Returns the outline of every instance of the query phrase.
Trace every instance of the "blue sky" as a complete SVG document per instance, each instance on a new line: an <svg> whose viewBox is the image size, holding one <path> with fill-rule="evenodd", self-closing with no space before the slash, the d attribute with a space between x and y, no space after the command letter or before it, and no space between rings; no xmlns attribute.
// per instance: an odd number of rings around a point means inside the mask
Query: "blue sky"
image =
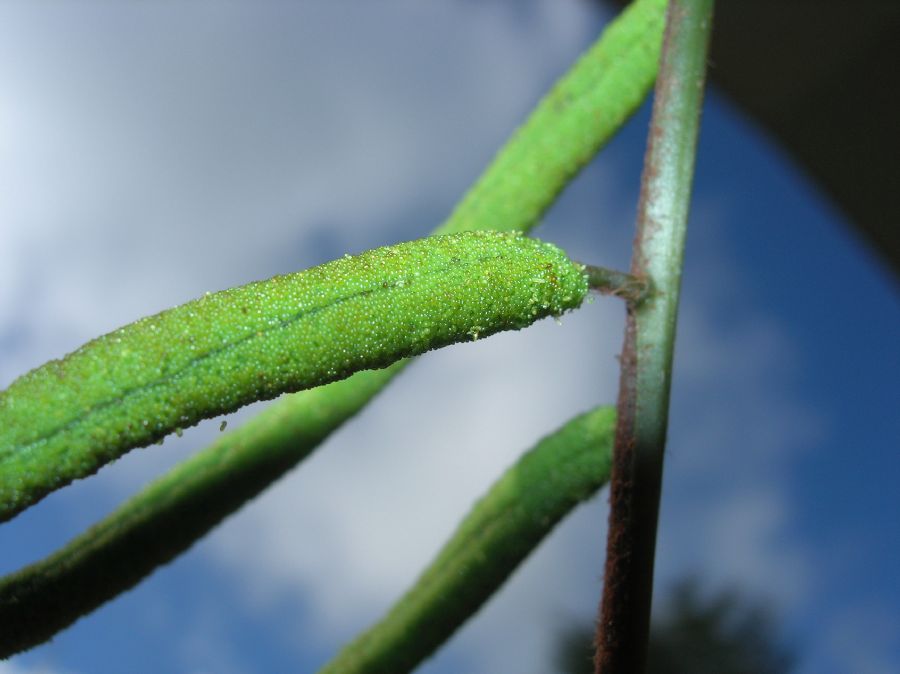
<svg viewBox="0 0 900 674"><path fill-rule="evenodd" d="M441 220L537 98L598 33L603 18L587 3L571 0L418 3L365 3L4 3L0 13L0 385L112 328L201 294L309 266L347 253L423 235ZM896 284L786 157L713 91L704 114L687 253L657 567L658 596L685 574L700 576L709 592L734 585L772 604L805 672L900 672L900 555L897 387L900 316ZM580 410L614 400L623 314L620 304L604 298L561 321L427 355L307 462L173 564L44 646L0 665L0 674L120 672L208 672L311 671L384 610L425 564L471 503L524 448ZM575 620L591 621L599 598L606 515L604 493L565 522L487 607L421 672L546 672L555 631ZM648 113L646 107L559 201L536 233L585 261L627 268ZM45 555L218 433L218 419L127 458L54 496L0 529L3 572ZM252 409L227 417L237 425Z"/></svg>

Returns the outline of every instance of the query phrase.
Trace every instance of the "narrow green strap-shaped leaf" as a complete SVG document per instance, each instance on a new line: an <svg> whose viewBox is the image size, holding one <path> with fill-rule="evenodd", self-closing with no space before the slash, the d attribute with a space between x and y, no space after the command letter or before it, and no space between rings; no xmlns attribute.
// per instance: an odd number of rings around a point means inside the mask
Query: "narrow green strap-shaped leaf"
<svg viewBox="0 0 900 674"><path fill-rule="evenodd" d="M487 231L437 236L369 251L300 272L216 293L139 321L94 340L68 356L31 371L0 393L0 519L9 517L53 490L88 474L133 448L147 445L179 429L257 401L343 379L360 370L386 367L397 360L456 342L525 327L535 321L579 306L588 291L587 274L554 246L519 234Z"/></svg>
<svg viewBox="0 0 900 674"><path fill-rule="evenodd" d="M644 99L656 76L665 22L666 0L636 0L607 27L602 36L540 102L523 125L497 155L473 189L468 192L439 232L483 229L487 222L492 229L509 231L527 229L535 225L568 183L595 155L625 122Z"/></svg>
<svg viewBox="0 0 900 674"><path fill-rule="evenodd" d="M152 484L57 554L4 580L0 611L11 611L11 602L25 601L25 595L14 589L31 587L27 601L35 608L18 614L30 616L31 631L19 630L3 642L0 657L37 645L137 582L188 548L212 528L296 464L385 387L408 361L401 361L386 369L360 372L346 380L283 397L244 426L229 433ZM585 166L643 100L655 80L664 24L665 0L637 0L606 29L602 37L562 79L505 146L440 231L449 232L471 229L530 230L578 170ZM65 583L50 580L61 577L49 571L54 565L78 567L71 554L79 547L91 550L80 573L92 580L60 592ZM547 111L550 98L568 90L568 104L557 108L557 116ZM544 139L554 137L556 127L569 129L569 141L548 147ZM565 151L552 161L540 160L557 149Z"/></svg>
<svg viewBox="0 0 900 674"><path fill-rule="evenodd" d="M383 619L352 642L321 670L319 674L400 674L411 671L450 637L454 631L478 610L565 515L607 482L610 468L614 423L614 410L604 406L577 417L539 443L506 472L476 504L432 563L408 592L394 605ZM511 641L505 647L516 648Z"/></svg>

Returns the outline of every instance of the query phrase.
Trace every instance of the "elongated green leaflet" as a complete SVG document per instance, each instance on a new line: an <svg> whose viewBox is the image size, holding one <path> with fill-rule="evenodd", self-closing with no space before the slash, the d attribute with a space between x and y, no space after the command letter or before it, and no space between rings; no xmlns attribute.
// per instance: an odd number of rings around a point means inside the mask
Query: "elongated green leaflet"
<svg viewBox="0 0 900 674"><path fill-rule="evenodd" d="M319 674L401 674L412 670L435 650L502 585L515 569L568 512L606 483L610 471L615 411L608 407L602 407L576 417L553 434L543 439L500 478L473 508L435 559L409 591L394 605L383 619L348 645ZM515 648L510 640L505 647Z"/></svg>
<svg viewBox="0 0 900 674"><path fill-rule="evenodd" d="M656 76L664 26L667 0L635 0L605 29L604 33L542 100L455 209L451 217L438 231L442 233L466 230L493 229L507 231L527 229L535 225L567 184L594 156L625 122L644 99Z"/></svg>
<svg viewBox="0 0 900 674"><path fill-rule="evenodd" d="M5 519L57 488L91 473L131 448L148 445L172 432L255 401L340 380L359 370L385 367L398 360L452 343L526 326L540 318L578 307L589 289L585 272L554 246L516 234L471 232L429 238L369 251L297 273L217 293L142 320L93 341L60 361L53 361L15 381L0 397L0 508Z"/></svg>

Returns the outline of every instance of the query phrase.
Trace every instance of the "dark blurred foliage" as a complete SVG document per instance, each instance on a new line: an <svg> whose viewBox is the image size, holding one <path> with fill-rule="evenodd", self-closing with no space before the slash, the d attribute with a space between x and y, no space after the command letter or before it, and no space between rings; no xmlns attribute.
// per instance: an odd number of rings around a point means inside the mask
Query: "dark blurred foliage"
<svg viewBox="0 0 900 674"><path fill-rule="evenodd" d="M652 623L648 648L647 674L786 674L792 670L794 657L779 637L774 621L764 605L754 601L734 590L722 592L710 597L704 597L699 584L691 578L676 585L665 603L667 611ZM593 674L593 627L578 625L563 632L558 640L555 670L561 674Z"/></svg>

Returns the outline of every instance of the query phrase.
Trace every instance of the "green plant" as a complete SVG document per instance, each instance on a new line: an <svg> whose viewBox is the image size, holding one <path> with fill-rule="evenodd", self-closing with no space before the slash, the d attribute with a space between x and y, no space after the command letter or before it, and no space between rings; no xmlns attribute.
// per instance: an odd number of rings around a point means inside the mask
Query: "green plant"
<svg viewBox="0 0 900 674"><path fill-rule="evenodd" d="M556 258L549 269L518 247L511 267L490 266L494 278L508 283L509 291L498 295L497 311L486 316L477 305L482 297L465 286L478 276L442 274L460 259L477 253L470 243L485 240L484 234L410 245L421 257L391 267L403 279L416 272L421 258L434 267L445 302L434 319L415 327L430 330L427 340L395 321L421 315L436 286L429 282L423 295L396 284L394 298L410 302L408 310L390 318L368 292L355 304L368 321L384 319L388 340L377 345L355 338L336 359L329 348L312 359L317 369L306 371L307 362L287 364L285 343L290 334L285 305L260 320L277 322L269 343L264 335L246 370L235 369L230 348L257 342L258 326L247 327L241 313L248 307L242 289L149 319L121 334L101 338L61 364L51 364L14 384L1 398L4 518L10 517L52 489L94 471L104 461L202 418L259 399L337 379L360 367L385 367L285 398L254 421L183 464L53 556L0 581L0 619L14 628L2 632L3 653L9 654L38 643L172 558L297 462L376 394L404 365L391 361L446 343L525 323L579 304L586 284L580 267ZM500 154L438 233L474 230L527 231L642 100L656 74L666 6L663 0L638 0L554 89ZM426 586L469 550L499 573L471 575L469 585L480 588L479 600L467 600L452 622L440 621L428 607L400 630L388 628L375 640L385 653L397 655L406 668L427 652L411 657L392 639L422 631L446 635L481 603L558 517L604 482L611 441L609 412L599 412L574 421L522 460L512 474L557 485L551 495L560 499L531 531L535 514L516 519L515 510L531 506L518 477L502 479L422 580ZM658 279L652 265L636 266L634 275L591 273L593 285L606 285L628 300L635 315L664 305L668 321L677 305L677 278ZM223 329L212 334L225 348L206 343L201 349L214 355L202 364L227 377L220 388L208 388L210 379L192 380L193 312ZM480 518L521 524L503 529L506 539L524 545L509 561L499 551L509 546L472 538ZM334 324L304 327L303 338L334 348ZM131 365L114 344L166 354L152 362L141 356ZM691 161L661 173L677 185L690 184ZM682 230L689 189L675 189L675 225ZM339 277L317 278L314 294L339 290ZM438 265L442 244L463 241L466 246ZM696 130L674 130L690 158ZM86 403L56 381L60 376L89 393ZM354 280L383 287L384 281L367 269ZM646 255L670 258L677 239ZM661 386L663 411L652 423L664 429L667 380ZM654 365L667 378L671 355ZM522 238L502 237L498 240L529 248ZM703 41L689 47L702 63ZM355 275L359 270L339 261L333 265ZM394 252L370 253L366 259L393 257ZM417 640L436 648L441 638ZM558 286L562 293L534 297ZM677 18L682 4L676 2L670 15ZM544 507L553 501L544 498L531 505ZM427 590L414 590L412 605ZM696 87L680 87L694 96ZM696 104L685 112L697 116ZM676 273L681 255L675 250Z"/></svg>

